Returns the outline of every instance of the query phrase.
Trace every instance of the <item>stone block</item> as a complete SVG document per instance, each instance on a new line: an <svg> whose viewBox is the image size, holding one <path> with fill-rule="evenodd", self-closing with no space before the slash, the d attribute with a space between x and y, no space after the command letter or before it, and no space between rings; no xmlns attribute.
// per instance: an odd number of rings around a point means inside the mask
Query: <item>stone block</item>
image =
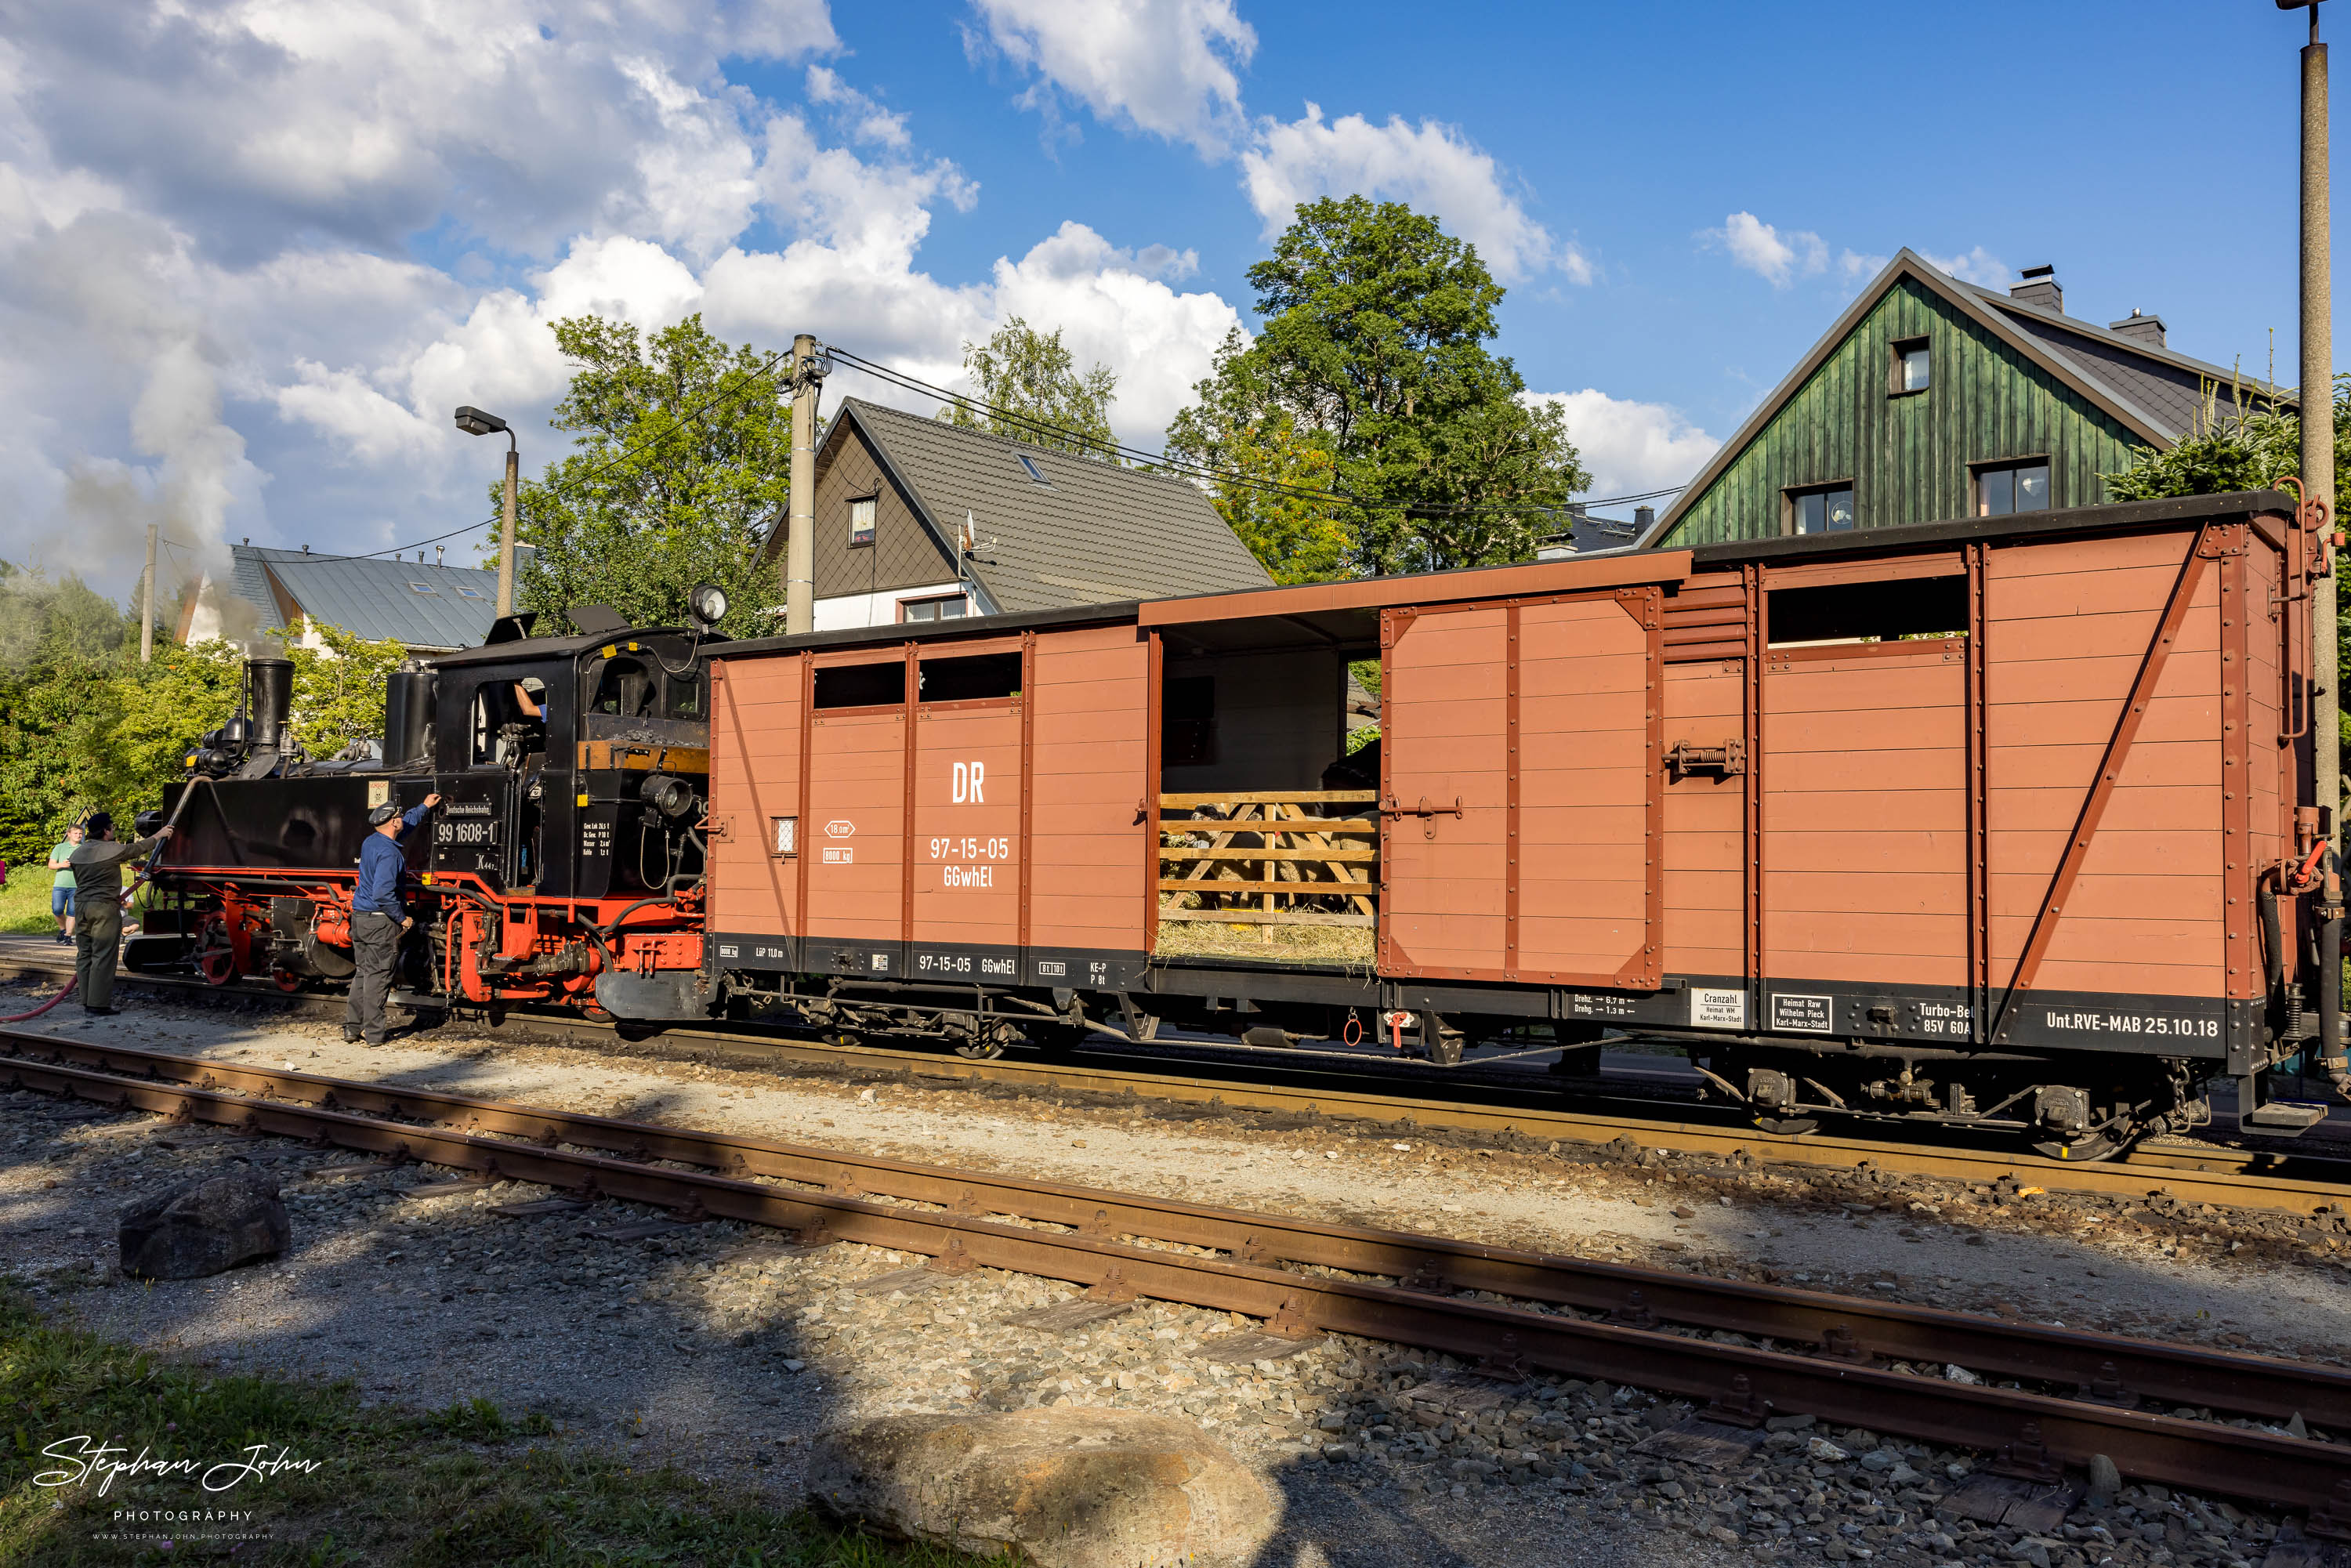
<svg viewBox="0 0 2351 1568"><path fill-rule="evenodd" d="M818 1438L807 1469L812 1500L828 1513L893 1534L979 1553L1012 1549L1043 1568L1165 1568L1247 1564L1275 1527L1275 1501L1255 1475L1187 1421L1156 1415L1069 1407L982 1415L893 1415L836 1428Z"/></svg>
<svg viewBox="0 0 2351 1568"><path fill-rule="evenodd" d="M205 1177L141 1199L123 1210L119 1226L120 1261L124 1275L162 1280L193 1279L218 1273L246 1260L280 1254L290 1242L290 1224L276 1182L264 1176L237 1174Z"/></svg>

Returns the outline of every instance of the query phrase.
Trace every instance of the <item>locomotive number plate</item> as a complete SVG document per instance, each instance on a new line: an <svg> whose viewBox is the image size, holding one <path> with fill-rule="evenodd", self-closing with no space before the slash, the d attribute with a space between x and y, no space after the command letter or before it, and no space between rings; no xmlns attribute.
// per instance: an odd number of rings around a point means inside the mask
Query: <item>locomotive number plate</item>
<svg viewBox="0 0 2351 1568"><path fill-rule="evenodd" d="M438 845L473 846L494 846L497 841L496 822L493 820L436 821L434 841Z"/></svg>

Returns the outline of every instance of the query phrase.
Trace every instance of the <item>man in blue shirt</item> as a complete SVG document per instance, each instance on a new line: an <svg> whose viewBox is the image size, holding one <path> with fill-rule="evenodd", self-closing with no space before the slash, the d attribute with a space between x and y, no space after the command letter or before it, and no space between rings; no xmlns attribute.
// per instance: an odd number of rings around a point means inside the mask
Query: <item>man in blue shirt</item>
<svg viewBox="0 0 2351 1568"><path fill-rule="evenodd" d="M402 842L443 800L434 792L404 814L389 803L375 808L367 818L371 831L362 845L352 904L352 948L355 964L343 1031L347 1043L364 1040L370 1047L384 1044L386 1003L402 935L414 925L400 900L400 879L406 863Z"/></svg>

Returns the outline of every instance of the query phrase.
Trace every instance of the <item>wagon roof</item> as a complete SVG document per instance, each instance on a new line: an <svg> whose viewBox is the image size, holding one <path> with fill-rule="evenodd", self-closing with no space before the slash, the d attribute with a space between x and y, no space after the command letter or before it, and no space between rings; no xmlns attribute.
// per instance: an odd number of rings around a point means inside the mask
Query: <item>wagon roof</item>
<svg viewBox="0 0 2351 1568"><path fill-rule="evenodd" d="M1562 559L1035 612L734 642L714 653L726 657L980 637L1083 625L1124 623L1176 631L1205 646L1243 638L1249 644L1358 643L1375 632L1379 608L1508 598L1636 584L1678 582L1696 571L1797 559L1889 555L1967 542L2159 529L2200 522L2293 517L2294 499L2281 491L2251 491L1899 526L1841 533L1724 542L1683 549L1594 551Z"/></svg>

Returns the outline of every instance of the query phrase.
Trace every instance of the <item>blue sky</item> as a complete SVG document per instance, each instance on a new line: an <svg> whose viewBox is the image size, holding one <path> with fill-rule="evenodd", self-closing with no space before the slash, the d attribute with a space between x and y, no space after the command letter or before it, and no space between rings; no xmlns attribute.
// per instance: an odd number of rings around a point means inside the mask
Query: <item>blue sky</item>
<svg viewBox="0 0 2351 1568"><path fill-rule="evenodd" d="M474 401L516 419L533 468L559 449L544 420L563 382L546 322L591 308L656 326L695 308L726 336L778 345L804 329L935 379L954 376L961 342L1018 312L1120 372L1122 434L1151 444L1228 327L1252 324L1246 274L1290 198L1347 189L1414 202L1479 241L1510 286L1500 342L1538 393L1559 396L1604 494L1685 479L1894 251L1906 245L1987 285L2054 262L2074 314L2104 322L2140 307L2165 316L2174 347L2219 361L2294 372L2296 53L2305 22L2264 5L1480 6L1264 6L1243 0L994 0L841 9L817 0L680 0L643 15L498 0L223 0L203 10L37 11L0 47L0 556L127 588L142 524L160 518L188 573L235 538L360 552L446 531L477 510L496 455L447 428L448 405Z"/></svg>

